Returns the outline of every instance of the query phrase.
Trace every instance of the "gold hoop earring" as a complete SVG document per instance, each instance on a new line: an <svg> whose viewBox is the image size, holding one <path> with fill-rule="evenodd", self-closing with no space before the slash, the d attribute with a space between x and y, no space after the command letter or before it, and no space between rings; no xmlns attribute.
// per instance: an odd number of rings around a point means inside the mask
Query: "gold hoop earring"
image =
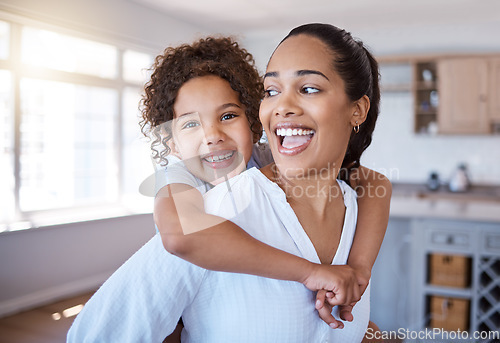
<svg viewBox="0 0 500 343"><path fill-rule="evenodd" d="M353 129L356 134L358 133L360 129L360 124L359 126L358 121L356 121L356 124L358 124L357 126L353 127Z"/></svg>

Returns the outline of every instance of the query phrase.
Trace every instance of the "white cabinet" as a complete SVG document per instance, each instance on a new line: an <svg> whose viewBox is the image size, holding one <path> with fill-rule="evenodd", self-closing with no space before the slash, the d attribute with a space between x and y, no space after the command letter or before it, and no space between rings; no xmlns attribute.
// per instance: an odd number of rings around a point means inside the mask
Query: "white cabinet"
<svg viewBox="0 0 500 343"><path fill-rule="evenodd" d="M412 296L409 309L411 315L410 322L412 329L419 330L435 327L465 327L470 334L477 332L487 333L500 331L500 224L495 224L445 220L415 219L411 225L412 264L411 285L409 292ZM469 282L454 287L450 286L436 285L430 276L432 272L431 257L436 255L453 257L458 261L467 260L471 263L467 267L457 271L467 273ZM480 340L485 343L498 342L494 339ZM438 310L434 307L436 303L440 304ZM453 275L453 271L444 271Z"/></svg>

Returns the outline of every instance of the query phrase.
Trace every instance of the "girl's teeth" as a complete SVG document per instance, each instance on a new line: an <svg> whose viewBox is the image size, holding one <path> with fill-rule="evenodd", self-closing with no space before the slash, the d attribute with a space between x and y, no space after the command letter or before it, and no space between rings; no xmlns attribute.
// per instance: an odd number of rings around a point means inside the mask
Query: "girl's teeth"
<svg viewBox="0 0 500 343"><path fill-rule="evenodd" d="M227 153L229 154L221 155L209 156L205 158L206 161L211 162L216 162L225 160L230 158L233 154L234 153Z"/></svg>

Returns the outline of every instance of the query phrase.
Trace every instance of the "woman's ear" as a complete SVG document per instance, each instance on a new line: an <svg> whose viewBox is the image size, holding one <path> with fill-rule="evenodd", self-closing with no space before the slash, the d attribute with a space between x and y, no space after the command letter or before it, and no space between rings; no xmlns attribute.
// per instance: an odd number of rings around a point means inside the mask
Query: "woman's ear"
<svg viewBox="0 0 500 343"><path fill-rule="evenodd" d="M354 104L354 111L351 118L351 124L353 127L357 126L361 124L366 120L368 112L370 108L370 101L367 95L364 95L364 96L357 100Z"/></svg>

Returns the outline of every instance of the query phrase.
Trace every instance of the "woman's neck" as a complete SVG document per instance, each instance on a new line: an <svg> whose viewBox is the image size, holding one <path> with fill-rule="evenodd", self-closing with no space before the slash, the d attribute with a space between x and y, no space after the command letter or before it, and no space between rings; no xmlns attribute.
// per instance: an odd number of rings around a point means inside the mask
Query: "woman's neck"
<svg viewBox="0 0 500 343"><path fill-rule="evenodd" d="M280 171L274 163L271 167L272 171L272 181L276 182L285 193L288 201L292 206L296 204L309 209L317 216L324 217L333 204L338 204L338 200L343 198L342 190L339 185L336 178L339 170L333 167L321 169L319 172L299 175L295 175L291 177Z"/></svg>

